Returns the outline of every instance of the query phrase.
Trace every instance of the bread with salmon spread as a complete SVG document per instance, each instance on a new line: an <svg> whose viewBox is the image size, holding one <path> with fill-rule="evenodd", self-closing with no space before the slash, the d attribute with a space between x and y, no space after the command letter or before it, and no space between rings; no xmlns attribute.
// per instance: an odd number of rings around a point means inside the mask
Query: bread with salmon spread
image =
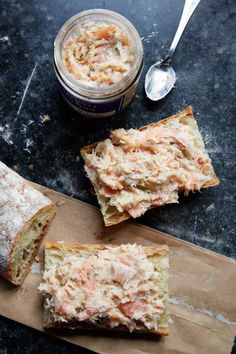
<svg viewBox="0 0 236 354"><path fill-rule="evenodd" d="M136 244L116 245L94 245L68 244L61 242L51 242L47 241L45 247L45 270L42 282L39 287L39 291L44 297L44 318L43 322L44 328L55 328L109 330L129 332L152 333L163 335L168 335L168 282L169 250L167 246L144 247Z"/></svg>
<svg viewBox="0 0 236 354"><path fill-rule="evenodd" d="M187 107L182 112L160 121L138 129L118 129L111 132L110 138L100 142L82 148L81 153L85 163L85 170L95 190L104 220L105 226L111 226L131 217L135 218L140 216L149 209L171 203L178 203L179 193L183 191L185 195L192 191L198 191L202 188L212 187L219 184L219 180L214 171L210 158L205 149L204 143L192 111L191 107Z"/></svg>
<svg viewBox="0 0 236 354"><path fill-rule="evenodd" d="M15 285L21 285L30 268L30 266L38 250L41 240L46 233L50 223L55 213L55 205L45 196L33 187L19 175L0 161L0 274Z"/></svg>

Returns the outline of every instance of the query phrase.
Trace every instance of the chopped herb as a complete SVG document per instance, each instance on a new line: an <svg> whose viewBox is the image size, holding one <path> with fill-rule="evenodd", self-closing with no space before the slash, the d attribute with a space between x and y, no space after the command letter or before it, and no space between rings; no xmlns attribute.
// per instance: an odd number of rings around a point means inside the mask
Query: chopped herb
<svg viewBox="0 0 236 354"><path fill-rule="evenodd" d="M117 46L114 48L115 54L120 55L120 53L118 47Z"/></svg>
<svg viewBox="0 0 236 354"><path fill-rule="evenodd" d="M85 54L81 53L79 58L81 59L84 55Z"/></svg>

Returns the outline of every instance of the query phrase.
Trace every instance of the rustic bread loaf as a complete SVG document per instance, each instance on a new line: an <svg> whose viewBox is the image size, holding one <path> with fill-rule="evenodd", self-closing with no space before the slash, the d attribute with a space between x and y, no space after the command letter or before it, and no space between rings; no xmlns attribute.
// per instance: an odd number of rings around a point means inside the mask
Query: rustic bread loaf
<svg viewBox="0 0 236 354"><path fill-rule="evenodd" d="M37 252L41 240L46 233L48 227L55 213L55 205L46 197L41 193L35 189L19 175L0 161L0 274L11 282L16 285L20 285L23 281L29 270L32 262Z"/></svg>

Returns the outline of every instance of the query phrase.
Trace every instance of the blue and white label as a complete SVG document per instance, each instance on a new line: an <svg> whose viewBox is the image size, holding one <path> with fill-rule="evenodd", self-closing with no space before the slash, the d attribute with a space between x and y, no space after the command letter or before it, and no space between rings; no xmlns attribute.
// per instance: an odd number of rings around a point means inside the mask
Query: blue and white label
<svg viewBox="0 0 236 354"><path fill-rule="evenodd" d="M85 99L80 98L74 95L65 88L66 87L61 86L61 90L66 101L75 109L82 114L93 117L110 116L114 115L121 111L123 105L124 95L119 97L112 100L102 101L97 100Z"/></svg>
<svg viewBox="0 0 236 354"><path fill-rule="evenodd" d="M126 107L130 102L134 96L136 91L137 81L132 85L123 93L124 94L117 97L104 99L91 99L80 96L75 94L70 90L68 90L65 86L60 83L60 87L63 95L68 104L78 112L85 116L97 118L95 117L109 117L117 114L122 111L122 109Z"/></svg>

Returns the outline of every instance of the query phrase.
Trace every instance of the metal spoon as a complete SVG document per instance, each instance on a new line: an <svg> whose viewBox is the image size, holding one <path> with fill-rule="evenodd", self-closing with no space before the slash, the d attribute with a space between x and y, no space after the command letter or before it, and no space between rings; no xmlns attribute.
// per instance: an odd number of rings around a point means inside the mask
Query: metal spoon
<svg viewBox="0 0 236 354"><path fill-rule="evenodd" d="M199 4L200 0L185 0L184 8L179 25L174 38L172 42L171 46L167 55L164 59L157 62L151 66L146 75L145 82L145 88L146 94L148 98L154 101L159 100L167 95L171 90L174 86L176 80L176 76L174 71L170 64L173 55L181 37L188 22L194 11Z"/></svg>

